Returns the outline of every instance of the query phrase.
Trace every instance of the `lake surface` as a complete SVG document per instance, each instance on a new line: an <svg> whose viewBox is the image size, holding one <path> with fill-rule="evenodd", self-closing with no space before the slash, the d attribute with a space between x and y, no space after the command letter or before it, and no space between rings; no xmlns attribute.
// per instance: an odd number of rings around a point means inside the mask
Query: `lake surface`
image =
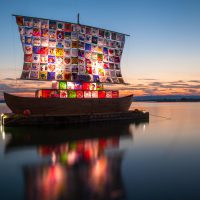
<svg viewBox="0 0 200 200"><path fill-rule="evenodd" d="M7 128L1 127L0 136L0 200L6 200L10 199L21 200L21 199L46 200L80 199L87 200L107 200L111 199L120 200L200 200L200 103L144 103L133 103L132 108L141 108L150 112L150 121L145 123L136 124L131 122L100 123L62 127L39 127ZM0 112L7 112L6 104L0 104Z"/></svg>

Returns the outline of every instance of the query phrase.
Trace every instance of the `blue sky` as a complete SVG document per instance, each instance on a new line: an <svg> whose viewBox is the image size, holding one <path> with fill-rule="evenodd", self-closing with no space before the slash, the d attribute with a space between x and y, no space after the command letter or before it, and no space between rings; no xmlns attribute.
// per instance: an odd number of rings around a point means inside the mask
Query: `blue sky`
<svg viewBox="0 0 200 200"><path fill-rule="evenodd" d="M122 1L118 0L103 0L99 1L93 0L63 0L59 1L51 0L0 0L1 10L0 15L1 19L0 23L1 29L0 34L1 48L0 46L1 64L0 79L2 84L5 78L18 78L22 68L23 56L20 42L15 21L11 14L15 14L55 19L76 22L76 16L79 11L80 15L80 22L86 24L126 33L132 35L127 38L123 57L122 68L122 72L126 80L136 86L149 87L153 85L159 88L160 84L153 84L155 81L165 85L168 84L170 90L170 83L181 81L185 84L189 85L194 94L198 93L200 72L200 0L126 0ZM187 91L182 87L183 90L177 89L177 91ZM196 87L192 88L193 84ZM152 89L151 93L155 92Z"/></svg>

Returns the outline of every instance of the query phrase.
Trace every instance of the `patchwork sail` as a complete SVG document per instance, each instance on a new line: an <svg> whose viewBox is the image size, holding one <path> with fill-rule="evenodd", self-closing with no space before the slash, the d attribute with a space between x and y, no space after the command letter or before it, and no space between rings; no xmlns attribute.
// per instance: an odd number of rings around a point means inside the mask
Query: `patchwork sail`
<svg viewBox="0 0 200 200"><path fill-rule="evenodd" d="M125 34L85 25L54 20L30 17L16 16L16 21L18 26L24 53L24 61L23 70L21 75L21 79L26 80L60 81L79 82L124 83L121 72L121 68L120 64L125 40Z"/></svg>

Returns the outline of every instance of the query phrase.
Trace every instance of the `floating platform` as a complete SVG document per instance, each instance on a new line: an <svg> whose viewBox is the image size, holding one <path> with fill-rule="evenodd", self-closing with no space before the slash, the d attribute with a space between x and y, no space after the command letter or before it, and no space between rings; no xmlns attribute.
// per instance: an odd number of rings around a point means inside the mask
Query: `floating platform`
<svg viewBox="0 0 200 200"><path fill-rule="evenodd" d="M145 122L149 121L149 112L141 111L136 109L136 110L124 112L110 113L101 113L82 115L74 115L54 116L27 116L10 113L6 113L1 115L1 123L3 126L12 127L18 126L45 125L64 125L81 123L85 123L103 121L109 121L126 120L130 120L134 122L141 122L145 121Z"/></svg>

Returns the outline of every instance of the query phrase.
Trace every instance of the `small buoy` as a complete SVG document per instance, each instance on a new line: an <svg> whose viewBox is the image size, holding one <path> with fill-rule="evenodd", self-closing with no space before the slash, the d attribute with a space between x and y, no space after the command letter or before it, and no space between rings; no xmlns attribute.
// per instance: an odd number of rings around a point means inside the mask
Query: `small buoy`
<svg viewBox="0 0 200 200"><path fill-rule="evenodd" d="M24 116L29 117L31 115L31 111L28 109L27 109L23 111Z"/></svg>

